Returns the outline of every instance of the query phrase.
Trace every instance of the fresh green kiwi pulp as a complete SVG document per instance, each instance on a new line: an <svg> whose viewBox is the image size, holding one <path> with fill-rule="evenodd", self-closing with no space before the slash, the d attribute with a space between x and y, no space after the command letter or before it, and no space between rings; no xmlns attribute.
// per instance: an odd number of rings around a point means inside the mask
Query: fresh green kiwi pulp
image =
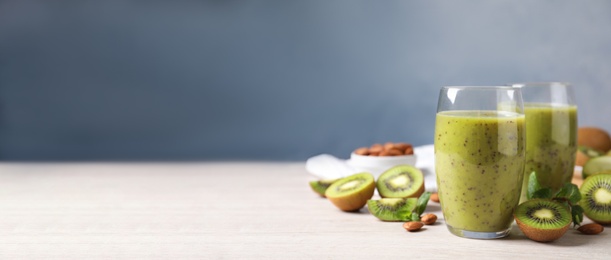
<svg viewBox="0 0 611 260"><path fill-rule="evenodd" d="M322 179L324 180L310 181L309 184L313 191L320 195L320 196L325 197L325 192L330 185L340 179Z"/></svg>
<svg viewBox="0 0 611 260"><path fill-rule="evenodd" d="M325 192L325 196L337 207L344 211L355 211L363 207L373 195L375 188L374 176L369 173L363 172L346 177L339 180L330 185Z"/></svg>
<svg viewBox="0 0 611 260"><path fill-rule="evenodd" d="M414 209L417 203L417 198L384 198L379 200L369 200L367 204L369 211L376 217L381 220L386 221L406 221L410 219L411 213Z"/></svg>
<svg viewBox="0 0 611 260"><path fill-rule="evenodd" d="M595 222L602 224L611 224L611 174L606 174L602 173L588 177L581 186L580 191L582 198L579 204L583 209L586 216Z"/></svg>
<svg viewBox="0 0 611 260"><path fill-rule="evenodd" d="M526 236L533 240L541 242L547 242L555 240L561 237L569 227L572 220L571 215L568 208L556 201L545 199L533 199L522 203L517 208L514 214L514 217L519 227Z"/></svg>
<svg viewBox="0 0 611 260"><path fill-rule="evenodd" d="M380 196L384 198L396 198L419 197L424 191L424 178L422 172L418 169L412 166L406 165L400 165L391 168L380 175L376 184Z"/></svg>
<svg viewBox="0 0 611 260"><path fill-rule="evenodd" d="M611 171L611 156L600 156L591 159L587 161L585 165L583 167L582 174L584 179L590 176L598 174L607 171Z"/></svg>
<svg viewBox="0 0 611 260"><path fill-rule="evenodd" d="M579 146L578 149L583 153L587 155L588 157L593 158L598 157L604 154L604 152L599 151L593 148L586 146Z"/></svg>

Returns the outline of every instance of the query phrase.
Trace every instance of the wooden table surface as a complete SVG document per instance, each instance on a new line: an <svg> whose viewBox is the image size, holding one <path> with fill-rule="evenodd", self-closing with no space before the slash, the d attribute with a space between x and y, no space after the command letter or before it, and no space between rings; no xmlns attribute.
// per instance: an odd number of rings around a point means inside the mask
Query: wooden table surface
<svg viewBox="0 0 611 260"><path fill-rule="evenodd" d="M268 163L225 162L213 163L0 163L0 259L38 258L51 259L141 258L184 259L335 259L446 258L607 259L611 259L611 229L596 236L585 236L570 228L565 236L553 243L539 243L528 240L515 226L509 238L495 240L475 240L456 237L448 232L442 220L418 233L407 233L399 222L383 222L370 215L365 207L358 213L345 213L338 210L328 200L319 197L310 190L307 181L314 179L304 170L304 163ZM439 205L431 202L427 210L441 216Z"/></svg>

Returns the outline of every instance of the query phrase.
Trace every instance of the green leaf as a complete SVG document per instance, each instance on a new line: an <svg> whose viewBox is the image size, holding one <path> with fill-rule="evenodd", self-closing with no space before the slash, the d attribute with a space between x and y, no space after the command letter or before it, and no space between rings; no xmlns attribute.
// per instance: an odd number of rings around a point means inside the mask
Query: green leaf
<svg viewBox="0 0 611 260"><path fill-rule="evenodd" d="M581 195L579 188L575 184L569 183L570 187L571 187L570 190L568 198L571 203L574 204L578 203L581 199L582 198Z"/></svg>
<svg viewBox="0 0 611 260"><path fill-rule="evenodd" d="M567 200L571 202L571 204L575 204L581 200L581 195L578 187L574 184L570 183L566 183L554 196L556 198L561 198Z"/></svg>
<svg viewBox="0 0 611 260"><path fill-rule="evenodd" d="M398 220L404 221L408 221L411 220L412 215L412 211L403 209L404 210L398 210L395 214Z"/></svg>
<svg viewBox="0 0 611 260"><path fill-rule="evenodd" d="M537 191L543 188L538 181L536 174L534 171L530 173L529 177L527 193L527 197L529 200L533 198L535 198L534 195Z"/></svg>
<svg viewBox="0 0 611 260"><path fill-rule="evenodd" d="M552 192L550 188L542 188L533 193L532 196L533 200L535 198L548 199L552 198Z"/></svg>
<svg viewBox="0 0 611 260"><path fill-rule="evenodd" d="M415 212L413 212L411 216L411 221L420 221L420 214L419 214Z"/></svg>
<svg viewBox="0 0 611 260"><path fill-rule="evenodd" d="M571 213L574 227L575 226L580 225L583 220L583 213L584 211L582 207L578 205L573 205L571 208Z"/></svg>
<svg viewBox="0 0 611 260"><path fill-rule="evenodd" d="M416 206L414 210L414 213L418 214L418 218L425 210L431 195L431 193L429 192L424 192L419 198L417 202Z"/></svg>

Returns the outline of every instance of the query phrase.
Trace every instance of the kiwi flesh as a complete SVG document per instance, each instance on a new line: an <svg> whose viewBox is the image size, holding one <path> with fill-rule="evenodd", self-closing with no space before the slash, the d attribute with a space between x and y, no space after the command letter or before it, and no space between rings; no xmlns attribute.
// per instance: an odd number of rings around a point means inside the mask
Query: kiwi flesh
<svg viewBox="0 0 611 260"><path fill-rule="evenodd" d="M584 166L590 159L604 155L606 153L597 150L593 148L586 146L579 146L576 153L576 159L575 164L580 166Z"/></svg>
<svg viewBox="0 0 611 260"><path fill-rule="evenodd" d="M340 179L321 179L323 180L311 181L310 180L309 184L312 190L318 194L323 197L325 197L325 192L330 185Z"/></svg>
<svg viewBox="0 0 611 260"><path fill-rule="evenodd" d="M407 221L411 218L411 214L415 207L418 199L414 198L383 198L378 200L369 200L367 204L369 211L376 217L381 220L386 221Z"/></svg>
<svg viewBox="0 0 611 260"><path fill-rule="evenodd" d="M356 211L362 208L373 195L375 188L375 183L373 175L366 172L362 172L340 179L329 186L325 192L325 195L335 206L344 211Z"/></svg>
<svg viewBox="0 0 611 260"><path fill-rule="evenodd" d="M611 156L601 156L599 157L593 158L587 161L587 163L583 166L582 173L584 179L590 176L595 175L601 173L605 171L611 171Z"/></svg>
<svg viewBox="0 0 611 260"><path fill-rule="evenodd" d="M572 218L568 208L564 205L555 201L547 199L533 199L522 203L519 205L514 213L514 217L518 226L526 236L532 240L540 242L549 242L558 239L566 232L572 222Z"/></svg>
<svg viewBox="0 0 611 260"><path fill-rule="evenodd" d="M583 209L585 215L593 221L602 224L611 224L611 174L607 173L596 174L585 179L580 189L580 191L582 198L579 204Z"/></svg>
<svg viewBox="0 0 611 260"><path fill-rule="evenodd" d="M424 191L424 178L422 173L419 169L409 165L399 165L391 168L380 175L376 183L377 189L382 198L406 198L419 197Z"/></svg>

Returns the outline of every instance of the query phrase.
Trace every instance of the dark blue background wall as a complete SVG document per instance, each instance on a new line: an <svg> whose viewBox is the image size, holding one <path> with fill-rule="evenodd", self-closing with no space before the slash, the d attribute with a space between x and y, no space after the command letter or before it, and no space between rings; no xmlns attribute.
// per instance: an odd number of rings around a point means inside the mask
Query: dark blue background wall
<svg viewBox="0 0 611 260"><path fill-rule="evenodd" d="M610 130L611 64L611 2L605 1L213 1L0 1L0 160L207 160L226 159L303 160L318 153L330 153L344 158L354 148L375 142L406 141L419 145L432 143L438 89L444 85L501 84L519 81L561 80L575 83L581 125L598 125Z"/></svg>

